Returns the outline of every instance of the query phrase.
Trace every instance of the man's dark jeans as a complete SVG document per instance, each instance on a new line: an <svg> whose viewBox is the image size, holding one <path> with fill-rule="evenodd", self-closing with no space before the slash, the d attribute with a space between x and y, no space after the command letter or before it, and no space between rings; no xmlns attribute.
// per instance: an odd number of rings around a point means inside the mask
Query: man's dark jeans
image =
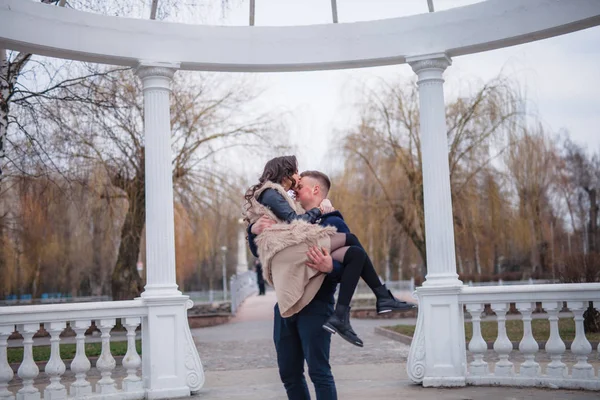
<svg viewBox="0 0 600 400"><path fill-rule="evenodd" d="M322 326L333 312L333 305L319 300L314 300L297 314L288 318L282 318L277 304L275 308L274 331L274 339L280 376L286 390L289 400L306 400L310 399L308 388L304 375L304 359L307 363L309 376L314 385L316 394L318 400L337 400L337 393L329 361L331 334L324 330Z"/></svg>

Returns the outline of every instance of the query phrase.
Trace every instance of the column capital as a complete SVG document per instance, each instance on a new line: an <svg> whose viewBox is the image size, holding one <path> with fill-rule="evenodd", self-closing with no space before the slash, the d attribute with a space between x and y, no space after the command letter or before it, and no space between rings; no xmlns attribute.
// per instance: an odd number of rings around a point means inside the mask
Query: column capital
<svg viewBox="0 0 600 400"><path fill-rule="evenodd" d="M180 67L180 63L172 63L152 62L148 61L140 60L134 70L135 74L142 79L150 77L162 77L172 79L175 73Z"/></svg>
<svg viewBox="0 0 600 400"><path fill-rule="evenodd" d="M452 60L444 53L436 53L432 54L406 57L406 61L411 67L415 73L419 74L421 71L435 69L443 71L452 64Z"/></svg>

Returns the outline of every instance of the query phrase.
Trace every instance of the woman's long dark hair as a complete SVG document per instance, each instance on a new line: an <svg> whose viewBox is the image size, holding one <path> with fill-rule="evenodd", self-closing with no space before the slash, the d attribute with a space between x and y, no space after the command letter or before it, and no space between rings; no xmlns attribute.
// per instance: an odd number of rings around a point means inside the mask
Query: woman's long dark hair
<svg viewBox="0 0 600 400"><path fill-rule="evenodd" d="M259 179L259 183L249 188L244 197L246 201L245 206L247 210L250 206L250 202L256 191L262 187L267 180L278 184L282 184L285 178L289 179L292 183L292 187L295 187L296 183L293 176L298 170L298 165L296 156L292 155L290 156L283 156L274 158L268 161L265 166L262 174Z"/></svg>

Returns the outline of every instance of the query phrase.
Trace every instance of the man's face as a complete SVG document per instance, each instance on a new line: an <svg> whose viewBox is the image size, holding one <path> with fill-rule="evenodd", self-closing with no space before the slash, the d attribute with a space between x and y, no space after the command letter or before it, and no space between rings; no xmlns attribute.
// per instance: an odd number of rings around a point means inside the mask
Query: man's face
<svg viewBox="0 0 600 400"><path fill-rule="evenodd" d="M304 177L300 179L295 191L297 201L301 204L303 208L307 209L307 207L315 207L314 203L319 200L317 199L318 188L315 188L316 182L312 178L308 177Z"/></svg>

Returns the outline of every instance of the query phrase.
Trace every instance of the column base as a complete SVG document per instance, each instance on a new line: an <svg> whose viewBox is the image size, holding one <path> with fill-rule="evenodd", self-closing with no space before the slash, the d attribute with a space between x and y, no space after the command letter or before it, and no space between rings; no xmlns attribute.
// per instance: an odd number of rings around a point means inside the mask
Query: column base
<svg viewBox="0 0 600 400"><path fill-rule="evenodd" d="M146 398L150 400L159 399L166 399L184 397L189 397L191 393L189 387L185 386L184 387L164 389L146 389Z"/></svg>
<svg viewBox="0 0 600 400"><path fill-rule="evenodd" d="M149 284L144 287L144 292L142 292L140 296L143 298L160 297L167 297L180 296L183 294L178 290L178 286L174 284L165 285L153 284Z"/></svg>
<svg viewBox="0 0 600 400"><path fill-rule="evenodd" d="M466 377L424 377L422 384L423 387L462 387L466 386Z"/></svg>
<svg viewBox="0 0 600 400"><path fill-rule="evenodd" d="M463 282L458 279L458 274L454 273L448 273L446 274L428 274L425 280L422 285L424 287L440 286L449 287L461 287L464 285Z"/></svg>

